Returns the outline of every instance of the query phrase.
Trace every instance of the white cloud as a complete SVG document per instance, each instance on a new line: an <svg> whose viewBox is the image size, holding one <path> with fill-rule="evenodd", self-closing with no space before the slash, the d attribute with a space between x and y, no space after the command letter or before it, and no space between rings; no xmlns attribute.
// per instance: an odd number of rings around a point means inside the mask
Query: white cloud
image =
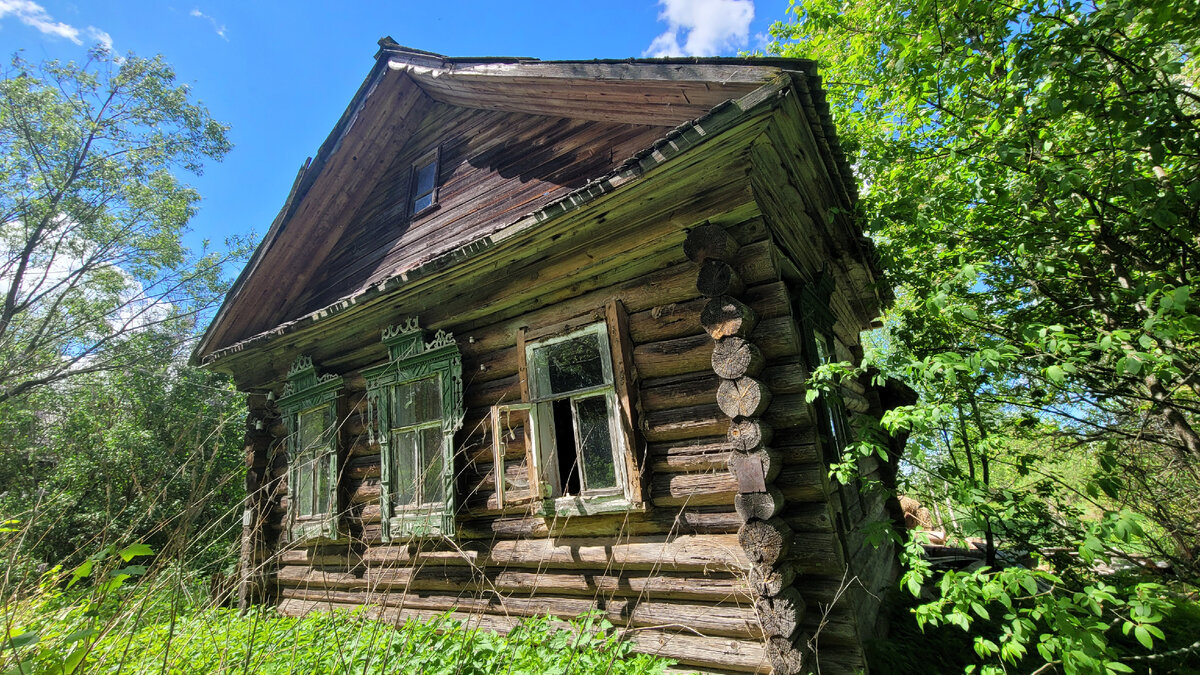
<svg viewBox="0 0 1200 675"><path fill-rule="evenodd" d="M218 36L227 41L229 40L226 33L226 26L220 23L213 17L202 12L198 8L194 8L189 14L190 16L208 21L211 25L214 31Z"/></svg>
<svg viewBox="0 0 1200 675"><path fill-rule="evenodd" d="M81 30L63 22L56 22L42 6L30 0L0 0L0 20L11 15L23 23L45 34L52 35L67 39L78 45L83 44L79 37Z"/></svg>
<svg viewBox="0 0 1200 675"><path fill-rule="evenodd" d="M658 0L662 8L658 19L667 23L668 29L654 39L642 55L656 57L681 56L711 56L743 47L747 44L750 24L754 17L754 0Z"/></svg>
<svg viewBox="0 0 1200 675"><path fill-rule="evenodd" d="M87 33L90 38L110 52L114 52L113 44L113 40L110 34L93 26L88 26Z"/></svg>

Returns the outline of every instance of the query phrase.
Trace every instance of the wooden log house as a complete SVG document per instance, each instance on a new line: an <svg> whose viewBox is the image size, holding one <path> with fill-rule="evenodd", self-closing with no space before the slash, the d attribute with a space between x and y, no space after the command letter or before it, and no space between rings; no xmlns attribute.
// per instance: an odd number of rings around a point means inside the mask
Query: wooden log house
<svg viewBox="0 0 1200 675"><path fill-rule="evenodd" d="M805 402L807 373L818 363L861 358L860 336L890 299L871 244L852 220L856 187L833 130L814 62L774 58L686 58L546 62L522 58L451 58L403 47L385 38L365 81L326 142L301 169L286 202L196 350L193 361L230 374L249 395L241 602L272 602L286 615L367 605L375 616L396 622L452 612L470 625L505 632L523 617L601 611L643 650L676 659L684 669L719 672L851 672L867 668L862 644L881 634L880 605L897 576L896 550L864 543L868 523L894 520L899 510L876 493L836 486L827 475L859 422L879 417L894 396L865 382L845 384L838 399ZM864 478L888 483L893 462L862 464Z"/></svg>

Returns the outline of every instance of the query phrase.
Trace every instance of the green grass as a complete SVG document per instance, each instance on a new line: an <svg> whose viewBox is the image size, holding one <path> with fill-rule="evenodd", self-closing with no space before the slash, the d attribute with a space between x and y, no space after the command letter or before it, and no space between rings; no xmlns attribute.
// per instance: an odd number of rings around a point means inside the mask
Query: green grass
<svg viewBox="0 0 1200 675"><path fill-rule="evenodd" d="M182 590L149 592L127 587L109 589L98 601L93 589L40 595L5 605L4 619L9 628L0 661L3 674L48 675L52 673L156 674L227 673L407 673L467 675L501 673L610 673L614 675L646 675L662 672L671 662L631 651L630 643L620 640L609 622L589 616L567 623L544 617L526 620L506 636L465 626L448 618L391 626L355 613L315 613L302 618L284 617L269 608L259 608L240 616L234 609L192 606Z"/></svg>

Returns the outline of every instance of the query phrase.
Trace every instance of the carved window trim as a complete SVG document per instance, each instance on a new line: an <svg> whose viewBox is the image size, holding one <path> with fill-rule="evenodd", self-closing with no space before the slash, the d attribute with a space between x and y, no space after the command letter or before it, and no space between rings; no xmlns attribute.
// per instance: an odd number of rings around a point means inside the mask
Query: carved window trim
<svg viewBox="0 0 1200 675"><path fill-rule="evenodd" d="M286 384L278 404L288 432L286 447L288 463L288 485L289 491L288 530L293 541L322 538L333 540L338 538L340 507L338 496L339 466L336 401L343 383L341 377L331 374L319 375L310 357L302 355L289 368ZM324 421L320 439L314 444L302 447L303 419L310 415L323 415ZM312 486L314 502L324 496L329 510L323 513L314 507L312 513L301 513L303 502L300 492L305 485ZM325 486L324 495L317 486L323 482ZM311 460L305 461L311 455Z"/></svg>
<svg viewBox="0 0 1200 675"><path fill-rule="evenodd" d="M520 328L517 343L522 402L492 406L493 469L499 508L532 501L540 502L539 511L545 516L573 516L646 509L643 465L644 451L633 423L636 405L636 372L631 365L632 345L629 339L625 310L617 300L610 300L604 307L561 323L533 330ZM580 457L577 400L601 397L605 399L616 486L589 491L583 488L585 470L580 476L581 490L577 495L561 495L552 407L555 400L571 399L576 458ZM597 338L604 383L570 392L554 394L539 391L539 363L535 358L537 349L592 334ZM529 493L521 496L508 495L505 462L508 444L516 439L513 416L523 417L523 439L529 479Z"/></svg>
<svg viewBox="0 0 1200 675"><path fill-rule="evenodd" d="M832 330L837 319L830 309L830 302L834 288L833 280L826 274L822 274L816 282L804 286L800 289L798 303L804 343L805 361L810 371L822 365L839 361L836 350L836 339ZM820 421L820 432L826 439L832 451L831 461L840 461L846 446L853 441L840 398L823 394L815 402Z"/></svg>
<svg viewBox="0 0 1200 675"><path fill-rule="evenodd" d="M451 334L438 330L432 341L427 342L415 316L398 326L391 326L383 331L382 342L388 347L389 357L386 363L363 371L367 386L369 429L372 441L378 443L381 451L381 496L382 538L384 542L413 538L454 537L455 531L454 433L462 426L464 416L461 354ZM423 422L411 428L396 426L392 414L395 398L405 386L430 378L437 378L441 397L441 482L443 499L437 502L422 502L401 506L394 503L393 475L401 462L408 459L401 448L393 447L393 434L437 425ZM418 475L419 463L414 455L412 475ZM414 485L414 492L422 489Z"/></svg>

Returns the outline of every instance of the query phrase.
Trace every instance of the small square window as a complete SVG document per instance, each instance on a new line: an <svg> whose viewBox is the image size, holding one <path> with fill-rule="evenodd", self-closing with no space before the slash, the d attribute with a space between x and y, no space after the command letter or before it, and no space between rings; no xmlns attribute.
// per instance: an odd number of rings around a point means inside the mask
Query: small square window
<svg viewBox="0 0 1200 675"><path fill-rule="evenodd" d="M409 212L411 216L417 216L437 206L440 148L437 148L423 156L413 164L410 192L410 205Z"/></svg>

